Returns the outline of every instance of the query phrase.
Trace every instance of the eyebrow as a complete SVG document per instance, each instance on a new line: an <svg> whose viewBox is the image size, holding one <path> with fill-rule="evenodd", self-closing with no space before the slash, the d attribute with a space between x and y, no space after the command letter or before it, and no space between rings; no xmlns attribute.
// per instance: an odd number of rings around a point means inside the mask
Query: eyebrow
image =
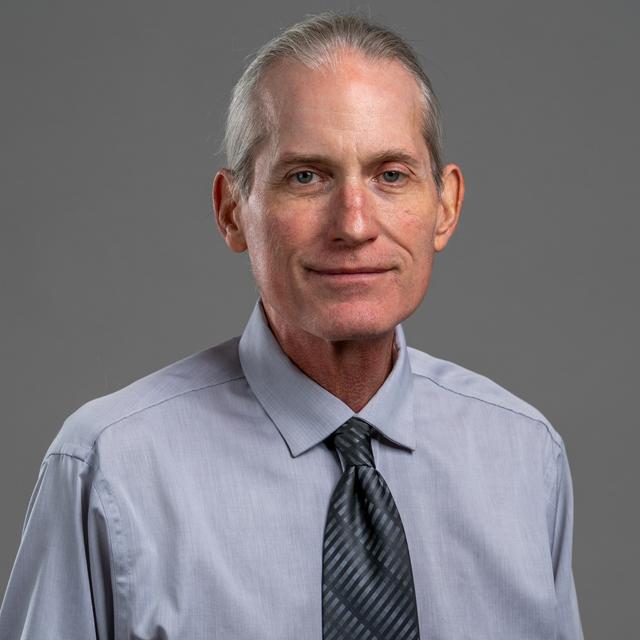
<svg viewBox="0 0 640 640"><path fill-rule="evenodd" d="M387 162L402 162L416 169L420 169L423 166L421 161L412 154L402 149L388 149L372 157L367 164L369 166L373 166Z"/></svg>
<svg viewBox="0 0 640 640"><path fill-rule="evenodd" d="M308 164L330 166L329 165L333 164L331 160L328 156L309 154L285 153L277 160L273 166L273 171L278 172L282 171L296 165L306 165Z"/></svg>
<svg viewBox="0 0 640 640"><path fill-rule="evenodd" d="M285 153L277 160L273 166L273 172L281 172L293 166L302 165L310 165L335 166L336 162L331 157L319 154L304 154L292 152L293 153ZM417 170L423 168L423 163L412 154L403 149L387 149L380 152L371 157L365 162L365 166L370 168L385 162L402 162Z"/></svg>

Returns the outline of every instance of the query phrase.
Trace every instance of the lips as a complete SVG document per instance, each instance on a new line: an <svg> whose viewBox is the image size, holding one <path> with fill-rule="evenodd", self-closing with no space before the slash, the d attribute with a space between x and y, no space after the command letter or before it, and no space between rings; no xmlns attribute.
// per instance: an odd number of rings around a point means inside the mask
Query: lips
<svg viewBox="0 0 640 640"><path fill-rule="evenodd" d="M366 267L362 267L334 268L316 268L308 267L310 270L323 275L349 275L368 274L383 273L390 270L390 268L384 267Z"/></svg>
<svg viewBox="0 0 640 640"><path fill-rule="evenodd" d="M389 277L388 274L392 272L392 268L381 267L361 266L358 267L350 266L348 267L329 267L307 268L309 276L314 280L324 286L328 286L333 290L345 291L345 289L352 292L356 291L361 292L365 288L376 285L385 281Z"/></svg>

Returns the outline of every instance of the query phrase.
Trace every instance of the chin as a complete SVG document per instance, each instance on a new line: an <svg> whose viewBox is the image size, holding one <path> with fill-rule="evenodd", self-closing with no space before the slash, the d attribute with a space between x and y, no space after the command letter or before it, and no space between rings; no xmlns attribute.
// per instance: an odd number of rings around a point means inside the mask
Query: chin
<svg viewBox="0 0 640 640"><path fill-rule="evenodd" d="M313 314L309 321L311 333L324 339L333 341L367 339L372 339L384 336L393 330L396 325L410 313L403 315L398 308L391 309L386 305L348 305L336 304L327 306Z"/></svg>

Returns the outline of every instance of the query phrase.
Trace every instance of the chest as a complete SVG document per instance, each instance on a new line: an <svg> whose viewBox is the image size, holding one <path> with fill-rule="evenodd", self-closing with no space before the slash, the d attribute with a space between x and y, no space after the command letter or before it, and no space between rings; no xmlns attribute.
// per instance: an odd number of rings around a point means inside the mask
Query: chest
<svg viewBox="0 0 640 640"><path fill-rule="evenodd" d="M321 639L322 546L327 505L341 471L334 456L324 448L299 456L244 456L241 449L205 463L195 455L190 464L174 463L170 469L141 465L138 488L120 497L128 556L130 600L126 604L132 639L159 640L166 638L198 638L252 640ZM466 638L536 639L553 637L554 589L546 529L544 495L536 467L453 455L441 460L436 450L427 455L382 449L374 442L378 466L390 488L403 521L411 557L421 629L425 638L460 640Z"/></svg>

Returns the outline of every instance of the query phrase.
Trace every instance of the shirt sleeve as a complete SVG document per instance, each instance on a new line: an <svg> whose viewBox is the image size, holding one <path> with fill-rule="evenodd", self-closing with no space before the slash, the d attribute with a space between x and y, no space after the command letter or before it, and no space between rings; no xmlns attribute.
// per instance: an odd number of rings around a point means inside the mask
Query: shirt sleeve
<svg viewBox="0 0 640 640"><path fill-rule="evenodd" d="M80 458L64 454L51 454L43 461L37 482L29 503L18 551L0 611L0 637L4 640L42 640L54 638L69 640L109 640L113 638L113 605L110 555L107 522L92 468Z"/></svg>
<svg viewBox="0 0 640 640"><path fill-rule="evenodd" d="M573 493L571 473L565 448L563 442L556 459L556 489L554 499L555 512L553 517L552 542L551 552L557 602L558 640L583 640L583 636L572 568L573 508Z"/></svg>

